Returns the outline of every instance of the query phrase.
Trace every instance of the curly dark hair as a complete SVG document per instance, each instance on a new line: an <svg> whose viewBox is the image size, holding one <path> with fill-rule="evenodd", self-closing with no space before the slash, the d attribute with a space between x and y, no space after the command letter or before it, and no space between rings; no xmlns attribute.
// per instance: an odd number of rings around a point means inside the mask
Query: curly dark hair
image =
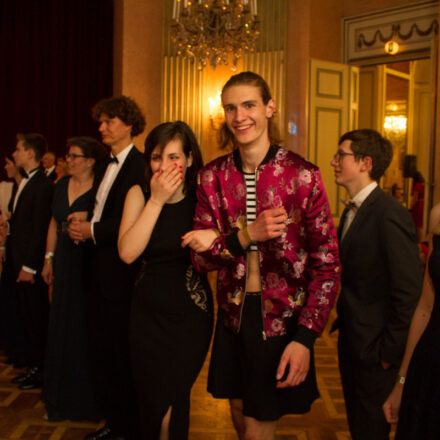
<svg viewBox="0 0 440 440"><path fill-rule="evenodd" d="M99 102L94 105L91 111L94 119L98 121L101 115L104 114L111 118L117 117L127 125L131 127L131 136L133 137L139 135L144 131L146 124L145 118L139 107L134 100L126 96L121 95L100 100Z"/></svg>
<svg viewBox="0 0 440 440"><path fill-rule="evenodd" d="M35 161L39 162L43 156L48 150L48 145L46 140L41 134L37 133L28 133L26 134L20 133L17 134L17 139L23 142L23 145L26 150L31 149L34 151L35 157Z"/></svg>
<svg viewBox="0 0 440 440"><path fill-rule="evenodd" d="M222 89L222 95L229 87L240 85L249 85L257 87L259 89L262 100L266 106L272 97L270 89L266 81L259 75L250 71L245 71L230 77L230 78L225 84ZM236 149L236 144L234 136L230 131L225 122L224 122L218 134L218 138L221 150L230 146ZM278 127L274 120L275 112L268 122L268 134L271 145L276 145L281 143L281 139Z"/></svg>
<svg viewBox="0 0 440 440"><path fill-rule="evenodd" d="M369 156L372 160L372 168L369 173L372 180L379 181L390 164L393 156L393 150L391 142L376 131L371 129L361 129L348 132L341 136L337 145L339 145L346 140L352 141L351 146L350 146L355 156L355 160L359 161L360 159Z"/></svg>
<svg viewBox="0 0 440 440"><path fill-rule="evenodd" d="M182 143L182 148L187 159L191 153L193 161L191 166L187 168L184 184L183 192L188 195L195 190L197 182L197 173L203 165L202 155L196 138L190 127L185 122L179 121L175 122L168 122L162 123L155 127L148 135L145 141L145 148L144 155L146 163L146 176L148 193L150 189L149 186L152 175L152 171L150 165L151 156L154 149L159 146L162 151L169 142L176 139L180 139Z"/></svg>

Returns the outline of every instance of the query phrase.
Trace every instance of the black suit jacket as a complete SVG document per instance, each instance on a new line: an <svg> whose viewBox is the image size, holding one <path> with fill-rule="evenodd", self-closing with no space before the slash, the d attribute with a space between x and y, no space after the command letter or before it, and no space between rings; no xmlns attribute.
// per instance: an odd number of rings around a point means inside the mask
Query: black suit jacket
<svg viewBox="0 0 440 440"><path fill-rule="evenodd" d="M94 249L94 266L95 286L97 282L103 296L112 300L127 299L132 295L134 277L138 268L138 264L126 265L119 257L117 246L118 233L126 195L130 188L135 185L140 185L143 189L145 185L145 163L143 155L134 147L129 153L120 170L109 192L105 203L100 221L94 224L94 234L96 245Z"/></svg>
<svg viewBox="0 0 440 440"><path fill-rule="evenodd" d="M10 234L8 238L8 245L11 251L13 266L14 276L18 273L23 265L40 272L43 267L46 244L46 240L49 222L51 217L51 208L53 192L53 183L45 176L44 171L40 168L25 186L18 199L15 210L13 212L9 221L10 227Z"/></svg>
<svg viewBox="0 0 440 440"><path fill-rule="evenodd" d="M407 210L377 186L360 207L343 240L340 238L347 211L343 213L338 231L342 269L341 280L341 290L337 305L338 315L337 325L344 334L349 346L350 354L361 363L372 364L382 360L398 366L402 359L411 319L421 292L422 280L415 226Z"/></svg>

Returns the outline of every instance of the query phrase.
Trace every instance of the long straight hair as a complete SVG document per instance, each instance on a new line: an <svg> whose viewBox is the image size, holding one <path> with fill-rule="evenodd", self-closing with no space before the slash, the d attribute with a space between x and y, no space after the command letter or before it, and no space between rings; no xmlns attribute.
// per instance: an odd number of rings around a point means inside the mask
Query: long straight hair
<svg viewBox="0 0 440 440"><path fill-rule="evenodd" d="M225 84L222 89L222 95L229 87L240 85L249 85L254 86L259 89L262 100L266 106L272 98L269 86L265 80L259 75L250 71L246 71L232 76ZM234 136L227 126L225 121L219 131L218 138L221 149L225 149L228 147L236 148L237 144ZM271 145L275 145L280 143L281 139L278 127L274 119L275 112L268 121L268 134Z"/></svg>

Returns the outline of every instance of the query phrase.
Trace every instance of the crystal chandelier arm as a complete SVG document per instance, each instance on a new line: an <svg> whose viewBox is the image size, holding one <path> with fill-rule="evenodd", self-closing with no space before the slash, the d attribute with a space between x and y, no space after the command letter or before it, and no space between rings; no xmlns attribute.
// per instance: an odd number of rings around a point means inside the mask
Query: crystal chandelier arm
<svg viewBox="0 0 440 440"><path fill-rule="evenodd" d="M197 4L195 0L191 3L187 0L173 0L173 21L171 27L173 41L177 49L177 54L187 56L192 59L196 58L199 64L199 68L203 68L209 61L214 67L219 64L228 64L228 55L231 54L234 66L245 50L253 51L258 34L258 22L256 14L257 0L198 0Z"/></svg>

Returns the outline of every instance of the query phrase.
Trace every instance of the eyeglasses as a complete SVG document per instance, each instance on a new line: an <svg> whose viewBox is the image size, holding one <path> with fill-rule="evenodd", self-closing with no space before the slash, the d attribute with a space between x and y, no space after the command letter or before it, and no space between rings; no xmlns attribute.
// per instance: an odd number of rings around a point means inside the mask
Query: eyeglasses
<svg viewBox="0 0 440 440"><path fill-rule="evenodd" d="M77 158L81 157L85 158L87 156L83 155L71 153L69 153L65 155L65 159L68 160L70 159L75 160Z"/></svg>
<svg viewBox="0 0 440 440"><path fill-rule="evenodd" d="M334 153L333 159L334 161L339 162L346 156L355 156L355 154L353 153L349 153L341 151L338 151L335 155Z"/></svg>

